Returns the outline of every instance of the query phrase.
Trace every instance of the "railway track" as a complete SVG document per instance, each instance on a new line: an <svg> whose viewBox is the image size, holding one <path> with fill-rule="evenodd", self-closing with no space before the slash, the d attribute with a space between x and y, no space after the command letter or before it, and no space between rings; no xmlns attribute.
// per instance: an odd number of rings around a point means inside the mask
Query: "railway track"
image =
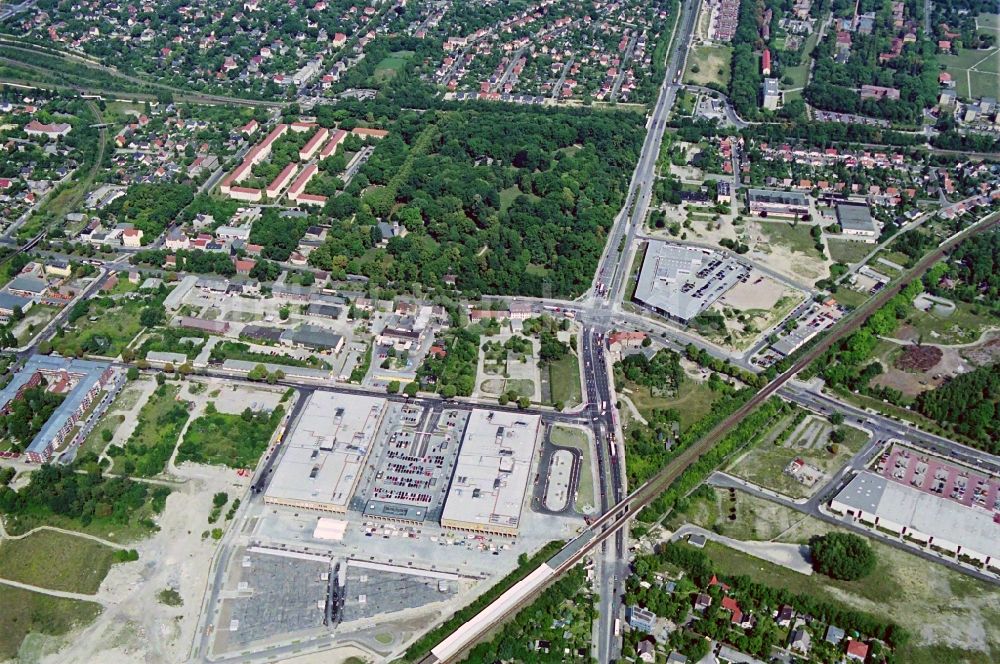
<svg viewBox="0 0 1000 664"><path fill-rule="evenodd" d="M654 477L638 488L590 525L585 531L551 560L562 558L546 581L525 594L503 618L487 625L476 633L464 647L466 652L501 624L529 604L556 578L579 562L626 524L673 483L694 463L755 409L772 396L788 381L846 336L854 332L875 312L901 291L905 285L922 276L929 268L966 239L996 227L1000 221L1000 212L994 212L937 247L906 272L896 284L886 288L847 317L815 346L809 349L787 370L778 376L702 438L684 450ZM439 661L432 653L421 660L419 664L433 664Z"/></svg>

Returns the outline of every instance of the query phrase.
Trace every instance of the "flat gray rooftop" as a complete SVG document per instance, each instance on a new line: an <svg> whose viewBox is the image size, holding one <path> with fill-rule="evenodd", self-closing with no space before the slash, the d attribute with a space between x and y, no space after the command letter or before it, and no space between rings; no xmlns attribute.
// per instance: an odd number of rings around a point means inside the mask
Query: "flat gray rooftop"
<svg viewBox="0 0 1000 664"><path fill-rule="evenodd" d="M836 207L836 213L838 222L842 229L849 231L864 232L870 232L874 233L876 229L869 207L865 204L838 204Z"/></svg>
<svg viewBox="0 0 1000 664"><path fill-rule="evenodd" d="M1000 556L1000 524L994 521L992 512L975 506L966 506L947 497L935 495L888 479L864 470L856 476L837 496L835 500L840 503L932 537L938 541L944 540L996 559Z"/></svg>
<svg viewBox="0 0 1000 664"><path fill-rule="evenodd" d="M294 428L286 438L285 447L265 495L266 502L337 512L346 511L385 414L387 401L382 398L343 394L316 390L309 398Z"/></svg>
<svg viewBox="0 0 1000 664"><path fill-rule="evenodd" d="M703 311L737 283L749 277L750 269L733 258L711 250L650 240L643 262L634 298L662 314L686 323Z"/></svg>
<svg viewBox="0 0 1000 664"><path fill-rule="evenodd" d="M422 607L429 604L450 599L459 591L458 581L435 578L428 576L361 567L348 563L344 591L343 621L377 617L384 614Z"/></svg>
<svg viewBox="0 0 1000 664"><path fill-rule="evenodd" d="M527 413L492 411L477 409L471 412L442 516L442 525L453 527L486 530L516 529L520 522L522 506L530 479L530 471L535 452L541 417Z"/></svg>

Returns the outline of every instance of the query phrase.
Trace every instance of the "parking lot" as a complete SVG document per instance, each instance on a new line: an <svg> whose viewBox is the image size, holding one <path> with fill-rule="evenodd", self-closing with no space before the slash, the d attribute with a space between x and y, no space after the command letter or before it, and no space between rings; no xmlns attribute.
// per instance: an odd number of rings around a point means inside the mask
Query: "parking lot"
<svg viewBox="0 0 1000 664"><path fill-rule="evenodd" d="M363 512L366 518L390 518L420 523L427 519L438 522L455 464L461 440L469 415L468 411L456 410L426 409L421 406L398 404L390 407L380 444L376 444L351 507Z"/></svg>
<svg viewBox="0 0 1000 664"><path fill-rule="evenodd" d="M345 595L343 622L376 617L383 614L423 607L431 603L448 600L455 596L459 589L458 580L441 578L432 575L375 569L371 566L348 564L344 591Z"/></svg>
<svg viewBox="0 0 1000 664"><path fill-rule="evenodd" d="M242 555L238 553L230 572L230 581L227 585L229 598L224 601L222 613L217 625L216 651L227 651L254 643L323 627L332 568L328 561L313 560L244 550Z"/></svg>

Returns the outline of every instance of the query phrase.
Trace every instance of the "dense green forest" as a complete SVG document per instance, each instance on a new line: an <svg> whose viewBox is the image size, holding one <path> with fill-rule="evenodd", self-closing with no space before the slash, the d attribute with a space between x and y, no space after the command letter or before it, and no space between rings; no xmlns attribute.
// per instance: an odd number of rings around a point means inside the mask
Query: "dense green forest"
<svg viewBox="0 0 1000 664"><path fill-rule="evenodd" d="M54 516L78 522L85 526L96 519L123 525L128 524L139 510L150 501L154 512L162 511L169 488L132 481L123 477L106 478L99 472L80 472L76 465L51 465L45 464L32 473L30 482L18 491L0 486L0 511L9 519L6 523L9 532L21 532L20 521L24 518L26 527L44 523L47 517Z"/></svg>
<svg viewBox="0 0 1000 664"><path fill-rule="evenodd" d="M264 258L279 261L287 261L308 228L309 222L307 218L283 218L279 216L277 208L269 208L264 210L262 216L253 223L248 242L263 245L262 254Z"/></svg>
<svg viewBox="0 0 1000 664"><path fill-rule="evenodd" d="M950 425L959 433L985 445L987 450L993 453L1000 452L1000 363L977 368L972 372L956 376L939 388L920 394L915 405L919 412L937 422Z"/></svg>
<svg viewBox="0 0 1000 664"><path fill-rule="evenodd" d="M758 17L763 11L763 3L758 0L745 0L740 3L737 27L732 40L733 50L731 62L731 76L729 90L729 96L737 113L744 117L757 117L759 108L758 101L763 78L756 53L757 48L762 45L758 30Z"/></svg>
<svg viewBox="0 0 1000 664"><path fill-rule="evenodd" d="M120 222L128 222L144 232L143 243L151 242L163 231L195 197L191 186L178 184L153 184L141 183L130 186L126 195L110 203L106 209L111 214Z"/></svg>
<svg viewBox="0 0 1000 664"><path fill-rule="evenodd" d="M403 115L359 174L361 185L381 185L354 197L350 186L326 211L346 222L353 214L358 229L335 235L309 256L315 267L363 274L376 283L440 283L445 275L455 275L457 286L465 291L562 297L577 295L588 286L613 218L620 208L642 139L642 117L628 112L604 113L478 106L475 110ZM368 228L380 218L398 221L408 234L390 239L385 248L372 248L374 237Z"/></svg>
<svg viewBox="0 0 1000 664"><path fill-rule="evenodd" d="M680 364L680 355L674 352L666 349L661 349L650 359L641 353L632 354L625 357L615 364L616 373L628 380L649 387L654 388L663 393L675 393L680 386L684 378L684 371Z"/></svg>

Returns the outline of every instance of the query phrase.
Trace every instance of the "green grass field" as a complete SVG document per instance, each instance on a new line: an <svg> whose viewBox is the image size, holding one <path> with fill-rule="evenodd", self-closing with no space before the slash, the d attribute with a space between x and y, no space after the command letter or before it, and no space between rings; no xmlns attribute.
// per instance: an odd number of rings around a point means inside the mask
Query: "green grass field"
<svg viewBox="0 0 1000 664"><path fill-rule="evenodd" d="M177 462L188 461L218 465L224 465L236 468L255 467L261 455L265 450L283 414L283 410L276 408L271 415L263 412L247 416L214 412L209 412L191 422L178 449Z"/></svg>
<svg viewBox="0 0 1000 664"><path fill-rule="evenodd" d="M873 245L851 240L828 238L827 243L831 257L834 261L849 264L857 263L864 259L873 249Z"/></svg>
<svg viewBox="0 0 1000 664"><path fill-rule="evenodd" d="M851 308L856 308L860 306L869 299L869 295L850 288L846 286L840 286L834 296L837 302Z"/></svg>
<svg viewBox="0 0 1000 664"><path fill-rule="evenodd" d="M981 30L994 30L992 31L1000 30L1000 14L994 13L983 13L978 15L977 20L977 27Z"/></svg>
<svg viewBox="0 0 1000 664"><path fill-rule="evenodd" d="M951 75L956 85L956 91L959 97L970 99L986 96L997 96L1000 92L1000 81L997 76L1000 72L1000 46L981 50L963 49L956 55L939 55L939 62L943 64Z"/></svg>
<svg viewBox="0 0 1000 664"><path fill-rule="evenodd" d="M794 225L788 222L766 222L760 221L758 225L771 243L788 247L791 251L808 255L817 259L821 258L815 247L815 242L810 233L811 226L803 224Z"/></svg>
<svg viewBox="0 0 1000 664"><path fill-rule="evenodd" d="M688 64L684 78L685 83L696 85L706 85L710 83L718 83L724 87L728 85L731 73L732 48L727 46L696 46L691 52L688 60Z"/></svg>
<svg viewBox="0 0 1000 664"><path fill-rule="evenodd" d="M54 590L95 595L113 563L114 550L93 540L53 531L38 531L23 539L0 541L0 577L14 581Z"/></svg>
<svg viewBox="0 0 1000 664"><path fill-rule="evenodd" d="M377 64L372 78L375 83L384 83L390 80L399 71L404 67L410 58L414 55L414 51L397 51L390 54Z"/></svg>
<svg viewBox="0 0 1000 664"><path fill-rule="evenodd" d="M575 506L578 511L587 511L587 509L596 507L594 482L592 476L592 468L591 447L587 435L578 429L562 426L552 426L550 433L550 440L553 444L578 449L581 453L580 478Z"/></svg>
<svg viewBox="0 0 1000 664"><path fill-rule="evenodd" d="M103 611L98 603L59 598L12 587L0 585L0 660L9 660L15 658L23 640L29 633L37 633L52 636L61 636L76 628L90 623Z"/></svg>
<svg viewBox="0 0 1000 664"><path fill-rule="evenodd" d="M808 78L810 59L809 55L815 47L818 40L819 31L813 31L805 41L803 46L801 63L795 67L789 67L784 70L784 75L792 78L792 83L786 88L798 90L793 98L801 96L801 89L806 86ZM786 102L789 101L789 95L786 95Z"/></svg>
<svg viewBox="0 0 1000 664"><path fill-rule="evenodd" d="M572 407L582 402L582 389L580 377L579 363L576 355L570 353L559 360L550 363L548 368L550 384L550 390L552 402L562 401L565 407Z"/></svg>
<svg viewBox="0 0 1000 664"><path fill-rule="evenodd" d="M718 399L718 393L712 391L706 383L697 382L687 377L678 392L677 396L667 397L656 396L652 394L650 388L629 382L624 385L625 393L644 417L649 418L653 410L674 408L680 412L681 429L685 430L710 412L712 404Z"/></svg>

